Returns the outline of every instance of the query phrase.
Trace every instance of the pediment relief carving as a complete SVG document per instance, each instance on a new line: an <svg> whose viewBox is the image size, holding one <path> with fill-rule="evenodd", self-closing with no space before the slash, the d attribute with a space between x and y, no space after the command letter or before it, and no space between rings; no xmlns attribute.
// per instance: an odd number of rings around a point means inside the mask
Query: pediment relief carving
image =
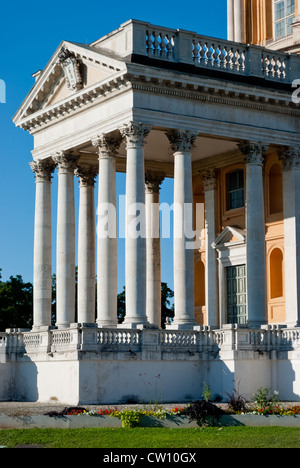
<svg viewBox="0 0 300 468"><path fill-rule="evenodd" d="M66 48L62 48L58 56L59 62L61 67L63 71L67 86L71 91L78 91L83 88L83 83L81 69L79 60L76 58L75 54L71 52Z"/></svg>
<svg viewBox="0 0 300 468"><path fill-rule="evenodd" d="M122 64L117 59L103 56L100 49L96 52L88 46L83 46L70 43L63 43L53 56L44 70L39 74L34 86L16 115L16 119L20 120L30 116L41 110L46 108L76 94L82 90L101 82L120 71Z"/></svg>
<svg viewBox="0 0 300 468"><path fill-rule="evenodd" d="M111 75L105 70L98 69L92 66L89 66L84 63L81 64L82 89L87 88L108 78ZM54 104L58 103L62 101L75 92L70 91L66 78L64 78L56 83L58 85L54 88L46 101L44 101L42 108L45 108Z"/></svg>

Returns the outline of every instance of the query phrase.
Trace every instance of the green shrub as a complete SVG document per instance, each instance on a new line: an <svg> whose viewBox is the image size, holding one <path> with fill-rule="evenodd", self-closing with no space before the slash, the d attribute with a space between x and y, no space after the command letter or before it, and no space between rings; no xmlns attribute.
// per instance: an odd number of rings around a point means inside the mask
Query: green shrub
<svg viewBox="0 0 300 468"><path fill-rule="evenodd" d="M194 402L185 409L182 414L183 414L189 417L190 421L195 420L200 425L208 425L212 422L217 419L218 420L221 415L225 412L217 406L204 400Z"/></svg>

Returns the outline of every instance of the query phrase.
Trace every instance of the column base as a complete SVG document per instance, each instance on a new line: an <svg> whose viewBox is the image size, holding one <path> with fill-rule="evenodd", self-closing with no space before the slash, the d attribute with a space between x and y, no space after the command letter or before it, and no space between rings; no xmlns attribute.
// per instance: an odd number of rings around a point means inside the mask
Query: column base
<svg viewBox="0 0 300 468"><path fill-rule="evenodd" d="M151 328L151 325L147 322L139 322L127 321L129 322L124 322L121 324L117 326L120 328L127 328L136 329Z"/></svg>
<svg viewBox="0 0 300 468"><path fill-rule="evenodd" d="M100 328L117 328L117 323L112 321L97 321L96 324L97 327Z"/></svg>
<svg viewBox="0 0 300 468"><path fill-rule="evenodd" d="M246 323L246 327L252 329L258 329L268 324L267 321L257 322L259 321L252 321L254 322L249 321ZM239 326L240 328L240 325Z"/></svg>
<svg viewBox="0 0 300 468"><path fill-rule="evenodd" d="M179 322L175 322L169 325L166 325L166 329L169 330L195 330L197 326L198 327L199 327L199 323L198 325L195 321L190 321L192 322L187 322L183 323Z"/></svg>
<svg viewBox="0 0 300 468"><path fill-rule="evenodd" d="M33 325L32 329L29 331L34 332L43 332L51 330L56 329L56 326L40 325L41 326L37 325Z"/></svg>
<svg viewBox="0 0 300 468"><path fill-rule="evenodd" d="M56 323L55 326L55 328L60 329L69 329L70 327L70 323Z"/></svg>
<svg viewBox="0 0 300 468"><path fill-rule="evenodd" d="M287 328L296 328L300 327L300 322L298 321L296 322L288 322L286 325Z"/></svg>

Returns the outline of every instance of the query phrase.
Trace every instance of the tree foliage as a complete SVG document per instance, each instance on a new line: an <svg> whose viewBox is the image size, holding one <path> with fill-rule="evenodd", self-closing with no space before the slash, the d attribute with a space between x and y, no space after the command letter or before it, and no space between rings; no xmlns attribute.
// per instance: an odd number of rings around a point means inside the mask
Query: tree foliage
<svg viewBox="0 0 300 468"><path fill-rule="evenodd" d="M162 282L161 287L161 327L164 329L168 318L174 318L174 305L171 304L171 300L174 296L174 292L168 287L167 283ZM123 291L118 294L118 313L117 311L118 318L118 322L120 325L124 321L126 314L126 296L125 287L123 287Z"/></svg>
<svg viewBox="0 0 300 468"><path fill-rule="evenodd" d="M2 281L1 270L0 271L0 331L3 331L7 328L31 328L33 319L33 284L24 282L22 276L18 275L15 277L11 276L9 280L5 282Z"/></svg>
<svg viewBox="0 0 300 468"><path fill-rule="evenodd" d="M7 328L32 328L33 320L33 287L32 283L25 283L20 275L13 277L12 275L8 281L3 283L0 268L0 331L4 331ZM161 283L161 297L162 317L161 326L165 328L167 318L174 318L174 306L170 303L175 293L168 287L167 283ZM124 287L122 292L118 293L117 311L118 323L123 323L126 313L126 307L125 302L126 296ZM56 321L56 275L52 274L52 313L51 322L54 327ZM76 297L74 302L77 310L77 291L78 275L76 266L75 285ZM75 309L75 322L77 315ZM97 314L97 310L95 310L95 318ZM96 289L96 297L97 295L97 286Z"/></svg>

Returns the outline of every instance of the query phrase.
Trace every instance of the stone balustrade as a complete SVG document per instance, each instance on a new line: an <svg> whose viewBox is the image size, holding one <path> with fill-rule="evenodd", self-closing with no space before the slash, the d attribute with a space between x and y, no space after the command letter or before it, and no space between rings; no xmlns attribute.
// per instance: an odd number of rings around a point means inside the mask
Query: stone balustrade
<svg viewBox="0 0 300 468"><path fill-rule="evenodd" d="M290 83L299 78L298 73L300 61L300 56L271 50L257 46L204 36L191 31L176 29L165 28L134 20L130 20L115 31L97 42L97 46L116 52L123 56L142 56L177 63L183 63L192 65L196 68L202 68L239 75L256 77L268 80Z"/></svg>
<svg viewBox="0 0 300 468"><path fill-rule="evenodd" d="M279 352L300 350L300 330L274 325L263 326L258 329L250 329L246 327L239 327L232 325L227 325L222 329L215 329L208 327L198 326L193 330L177 330L173 329L161 330L154 328L127 329L120 328L102 329L95 326L83 326L79 324L72 324L68 330L48 329L38 332L27 331L16 329L10 329L0 335L0 355L6 355L6 360L14 360L21 356L37 353L41 354L45 353L52 354L56 352L89 351L116 355L120 353L128 353L128 356L137 356L145 350L158 353L163 357L164 353L172 354L173 359L206 359L211 356L215 359L219 357L222 352L231 351L250 351L261 355L275 351Z"/></svg>

